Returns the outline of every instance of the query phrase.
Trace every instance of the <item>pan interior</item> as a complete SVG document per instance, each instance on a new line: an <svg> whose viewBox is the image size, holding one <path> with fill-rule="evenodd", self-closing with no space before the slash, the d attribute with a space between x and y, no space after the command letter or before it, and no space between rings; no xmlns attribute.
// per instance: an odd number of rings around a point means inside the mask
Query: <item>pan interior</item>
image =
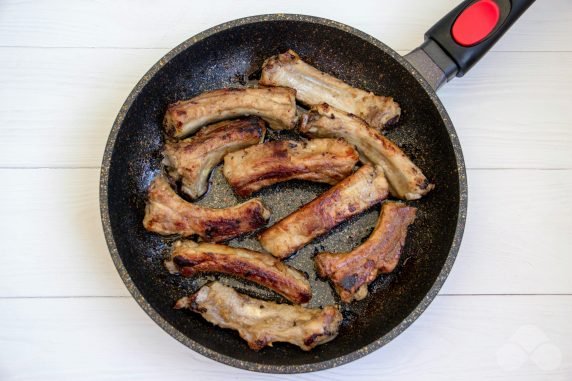
<svg viewBox="0 0 572 381"><path fill-rule="evenodd" d="M454 152L446 128L435 105L414 77L390 53L351 33L335 27L304 21L280 20L249 23L222 30L189 46L164 64L138 93L126 114L118 133L109 166L108 205L112 233L120 258L137 288L151 307L182 334L201 346L237 360L233 365L242 366L246 363L275 366L312 364L339 358L354 352L383 337L406 318L417 306L433 285L448 256L456 227L459 204L459 177ZM403 108L401 120L387 135L401 147L436 185L436 189L422 200L408 203L419 208L418 217L411 229L398 267L394 273L382 276L371 285L369 297L359 302L341 306L345 319L337 339L306 353L291 345L281 344L254 353L235 332L214 327L198 315L171 309L177 299L195 291L208 280L217 278L251 295L272 300L281 300L259 287L223 276L185 279L168 274L162 263L173 240L146 232L142 227L147 186L161 168L161 152L163 141L161 123L167 104L211 89L242 86L256 74L264 59L291 48L307 62L357 87L394 97ZM308 274L314 292L311 307L338 302L327 282L316 278L313 263L314 254L323 250L335 252L349 251L368 237L380 212L377 207L344 224L299 251L288 263ZM328 188L323 185L293 181L270 187L257 194L273 212L271 223L295 210ZM199 203L216 207L228 206L239 202L223 178L219 167L213 172L211 189ZM231 245L261 249L253 236L230 241ZM293 135L269 131L269 139L282 139Z"/></svg>

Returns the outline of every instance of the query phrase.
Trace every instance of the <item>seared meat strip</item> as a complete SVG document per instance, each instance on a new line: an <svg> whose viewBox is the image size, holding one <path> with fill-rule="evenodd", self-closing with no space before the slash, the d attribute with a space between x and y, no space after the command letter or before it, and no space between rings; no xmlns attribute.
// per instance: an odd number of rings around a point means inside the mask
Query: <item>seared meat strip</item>
<svg viewBox="0 0 572 381"><path fill-rule="evenodd" d="M265 225L271 215L259 199L253 199L238 205L228 208L216 209L199 206L184 200L173 190L167 180L160 175L151 184L148 191L148 200L145 215L143 222L145 228L149 231L164 235L181 234L183 237L197 235L204 240L216 242L230 239L245 233L251 232Z"/></svg>
<svg viewBox="0 0 572 381"><path fill-rule="evenodd" d="M359 169L353 174L340 182L309 203L278 222L260 234L259 241L264 249L279 258L285 258L311 241L327 232L345 220L364 211L370 207L380 202L388 196L388 187L387 182L382 172L377 172L372 165L366 164Z"/></svg>
<svg viewBox="0 0 572 381"><path fill-rule="evenodd" d="M355 88L340 80L317 69L301 60L299 56L291 49L286 52L270 58L265 61L259 83L263 85L285 86L296 89L296 98L305 105L310 106L322 103L327 103L339 109L357 116L363 119L373 127L381 130L385 125L397 122L401 112L399 105L390 97L378 96L370 92Z"/></svg>
<svg viewBox="0 0 572 381"><path fill-rule="evenodd" d="M219 244L205 243L198 244L192 241L179 241L174 244L170 259L165 262L167 269L172 273L179 273L187 278L198 273L205 273L216 272L229 274L246 279L266 287L280 294L290 301L297 304L307 303L311 297L311 290L309 282L301 272L283 263L278 259L268 254Z"/></svg>
<svg viewBox="0 0 572 381"><path fill-rule="evenodd" d="M230 88L211 91L203 93L191 99L177 102L168 106L164 121L164 127L167 134L176 138L181 138L193 133L202 126L219 121L247 115L254 115L265 119L274 130L291 129L295 127L297 121L295 99L295 90L281 87L273 87L271 88L244 88L238 89Z"/></svg>
<svg viewBox="0 0 572 381"><path fill-rule="evenodd" d="M182 178L182 185L181 190L192 198L198 198L206 192L208 187L208 179L211 171L223 158L226 154L259 143L264 139L265 129L264 121L256 116L246 119L224 121L211 125L202 129L199 134L191 138L179 141L167 141L163 154L165 158L164 162L168 165L170 175L177 180Z"/></svg>
<svg viewBox="0 0 572 381"><path fill-rule="evenodd" d="M355 300L360 300L367 296L368 291L367 286L381 273L389 273L396 267L406 238L408 227L414 221L417 209L398 202L385 202L382 207L381 213L376 226L373 232L366 242L350 252L338 254L323 252L314 257L318 275L329 278L343 301L348 302Z"/></svg>
<svg viewBox="0 0 572 381"><path fill-rule="evenodd" d="M343 138L355 146L360 153L363 161L371 163L382 168L389 183L390 191L393 196L407 200L413 200L418 199L429 192L434 186L430 184L419 168L407 157L399 147L374 129L369 126L359 118L334 108L326 104L321 104L312 108L310 112L303 116L300 131L310 137L339 137Z"/></svg>
<svg viewBox="0 0 572 381"><path fill-rule="evenodd" d="M306 142L290 141L273 141L234 152L225 156L223 173L226 178L236 193L241 196L247 196L262 188L276 183L293 179L299 179L325 183L333 185L349 175L360 157L353 147L341 139L314 139Z"/></svg>
<svg viewBox="0 0 572 381"><path fill-rule="evenodd" d="M218 282L213 282L204 286L197 292L189 297L185 297L177 301L174 309L189 309L200 314L209 322L223 328L237 330L239 334L248 344L250 348L257 351L276 342L287 342L298 346L302 349L308 351L316 346L330 341L336 337L343 317L335 306L327 306L322 309L318 308L307 308L259 300L237 292L233 289Z"/></svg>

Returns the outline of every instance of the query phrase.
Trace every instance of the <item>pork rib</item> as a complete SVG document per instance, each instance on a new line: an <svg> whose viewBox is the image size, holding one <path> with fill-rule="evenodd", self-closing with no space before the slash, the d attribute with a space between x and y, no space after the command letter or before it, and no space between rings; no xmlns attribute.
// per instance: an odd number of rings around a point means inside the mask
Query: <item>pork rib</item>
<svg viewBox="0 0 572 381"><path fill-rule="evenodd" d="M317 69L301 60L299 56L291 49L286 52L270 58L265 61L259 83L265 85L284 86L296 89L296 98L305 105L310 106L322 103L327 103L343 111L354 114L363 119L373 127L381 130L385 125L397 122L401 112L399 105L390 97L379 96L367 91L355 88L340 80Z"/></svg>
<svg viewBox="0 0 572 381"><path fill-rule="evenodd" d="M241 196L247 196L262 188L276 183L293 179L299 179L325 183L333 185L349 175L360 157L353 147L341 139L313 139L305 142L291 141L272 141L225 155L223 173L226 178L236 193Z"/></svg>
<svg viewBox="0 0 572 381"><path fill-rule="evenodd" d="M165 144L164 161L169 168L169 175L177 180L182 179L182 185L181 190L193 199L201 196L208 190L208 179L212 170L223 158L227 154L261 142L264 138L265 130L264 121L256 116L246 119L223 121L204 128L198 134L191 138L178 141L169 141Z"/></svg>
<svg viewBox="0 0 572 381"><path fill-rule="evenodd" d="M164 119L164 127L167 134L176 138L181 138L193 133L201 127L208 124L247 115L259 116L268 122L271 128L279 130L284 129L291 129L295 127L297 122L295 99L295 90L281 87L267 88L246 88L236 89L232 88L222 89L206 92L188 100L180 101L169 105Z"/></svg>
<svg viewBox="0 0 572 381"><path fill-rule="evenodd" d="M176 194L164 177L158 176L151 184L148 191L148 200L143 223L145 228L149 231L164 235L178 234L184 237L196 235L206 241L218 242L231 239L235 237L255 230L265 225L270 216L270 212L257 198L232 207L217 209L202 207L186 201Z"/></svg>
<svg viewBox="0 0 572 381"><path fill-rule="evenodd" d="M373 128L369 127L363 120L326 104L320 104L312 108L302 119L300 131L310 137L339 137L343 138L355 146L360 153L362 161L371 163L382 168L384 173L388 180L391 194L396 197L407 200L417 200L434 188L422 172L405 154L400 148Z"/></svg>
<svg viewBox="0 0 572 381"><path fill-rule="evenodd" d="M329 278L333 284L342 301L347 302L354 300L360 300L367 296L368 291L367 286L381 273L389 273L396 267L407 235L408 226L414 222L417 209L398 202L385 202L382 207L381 213L374 231L366 241L351 252L338 254L325 252L317 254L315 261L317 272L320 277Z"/></svg>
<svg viewBox="0 0 572 381"><path fill-rule="evenodd" d="M189 297L185 297L177 301L174 309L189 309L200 314L209 322L223 328L237 330L239 334L248 344L250 348L257 351L276 342L285 342L293 344L306 351L332 340L337 336L342 317L340 312L335 306L327 306L322 309L317 308L313 309L259 300L237 292L233 289L218 282L214 282L204 286L197 292Z"/></svg>
<svg viewBox="0 0 572 381"><path fill-rule="evenodd" d="M377 172L372 165L366 164L350 176L340 182L309 203L278 222L260 234L259 241L264 249L278 258L285 258L304 246L312 240L322 235L347 219L362 212L385 199L388 195L388 185L382 172Z"/></svg>
<svg viewBox="0 0 572 381"><path fill-rule="evenodd" d="M192 241L178 241L174 244L171 256L164 264L171 273L179 273L187 278L198 273L209 273L213 272L224 273L246 279L268 288L280 294L290 301L297 304L307 303L311 298L311 290L309 282L301 272L283 263L278 259L268 254L219 244L205 243L196 243Z"/></svg>

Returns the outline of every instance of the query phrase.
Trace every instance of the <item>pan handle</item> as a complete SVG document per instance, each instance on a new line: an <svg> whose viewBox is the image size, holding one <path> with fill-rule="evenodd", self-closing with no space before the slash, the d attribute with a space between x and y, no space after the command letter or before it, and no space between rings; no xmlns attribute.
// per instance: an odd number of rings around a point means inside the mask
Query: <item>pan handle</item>
<svg viewBox="0 0 572 381"><path fill-rule="evenodd" d="M404 57L417 69L432 86L435 91L456 76L461 77L471 69L490 49L504 34L535 0L465 0L440 20L426 32L423 44Z"/></svg>

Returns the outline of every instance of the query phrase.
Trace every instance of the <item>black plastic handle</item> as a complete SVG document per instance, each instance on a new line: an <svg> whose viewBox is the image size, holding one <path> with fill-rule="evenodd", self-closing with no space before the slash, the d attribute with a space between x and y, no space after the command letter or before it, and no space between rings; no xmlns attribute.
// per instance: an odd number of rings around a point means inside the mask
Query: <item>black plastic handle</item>
<svg viewBox="0 0 572 381"><path fill-rule="evenodd" d="M492 0L498 7L500 15L493 29L484 39L469 46L464 46L453 38L453 26L461 14L476 3L482 2L484 0L466 0L445 16L426 32L424 44L420 47L439 67L449 80L454 76L461 77L466 73L484 56L535 0ZM478 24L478 20L471 19Z"/></svg>

